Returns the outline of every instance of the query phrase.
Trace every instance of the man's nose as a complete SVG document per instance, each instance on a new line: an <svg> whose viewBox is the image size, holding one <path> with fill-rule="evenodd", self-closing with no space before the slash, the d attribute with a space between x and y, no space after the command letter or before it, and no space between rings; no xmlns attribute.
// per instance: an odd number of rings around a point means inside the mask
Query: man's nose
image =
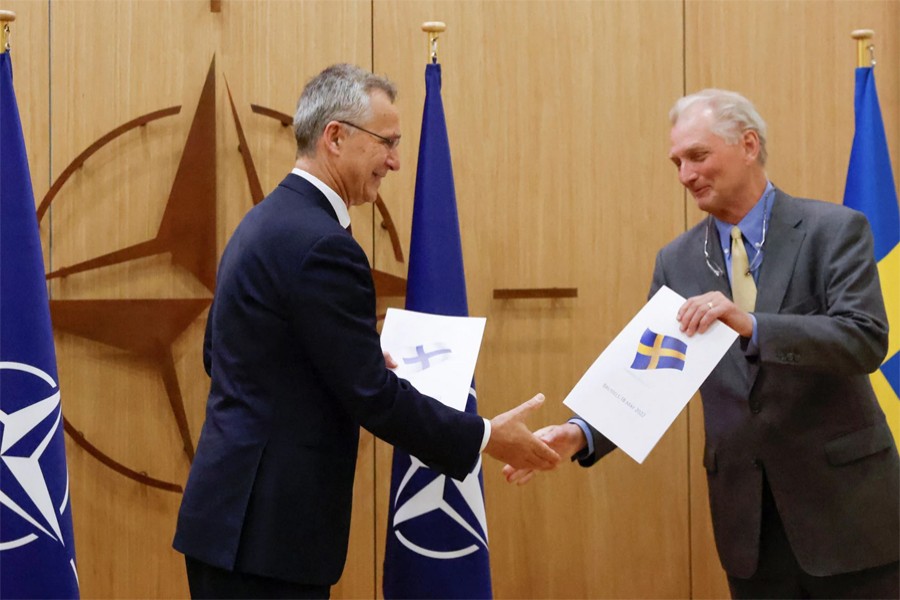
<svg viewBox="0 0 900 600"><path fill-rule="evenodd" d="M400 161L399 150L395 147L389 151L386 161L386 165L390 170L397 171L400 169Z"/></svg>
<svg viewBox="0 0 900 600"><path fill-rule="evenodd" d="M679 167L679 180L682 185L686 186L695 180L696 180L697 176L696 172L691 166L686 163L682 163Z"/></svg>

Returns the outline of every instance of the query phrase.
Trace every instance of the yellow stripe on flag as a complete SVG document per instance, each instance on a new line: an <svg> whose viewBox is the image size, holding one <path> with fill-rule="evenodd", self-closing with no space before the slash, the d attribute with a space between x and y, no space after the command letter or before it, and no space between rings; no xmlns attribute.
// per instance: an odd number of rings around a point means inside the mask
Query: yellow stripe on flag
<svg viewBox="0 0 900 600"><path fill-rule="evenodd" d="M878 263L879 276L890 328L889 337L888 357L894 356L900 349L900 243L893 250Z"/></svg>
<svg viewBox="0 0 900 600"><path fill-rule="evenodd" d="M879 276L889 323L889 335L887 361L900 352L900 243L893 250L878 263ZM885 377L884 373L878 370L871 377L872 385L892 431L896 443L900 448L900 399Z"/></svg>

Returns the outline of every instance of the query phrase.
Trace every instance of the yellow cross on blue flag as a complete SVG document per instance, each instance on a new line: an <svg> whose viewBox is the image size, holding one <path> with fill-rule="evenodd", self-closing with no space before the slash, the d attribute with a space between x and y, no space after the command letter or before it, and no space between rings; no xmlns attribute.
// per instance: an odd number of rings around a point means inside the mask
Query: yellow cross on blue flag
<svg viewBox="0 0 900 600"><path fill-rule="evenodd" d="M687 349L687 344L673 337L655 333L647 328L642 335L631 368L638 370L675 369L683 371L685 364Z"/></svg>
<svg viewBox="0 0 900 600"><path fill-rule="evenodd" d="M900 446L900 212L885 132L876 89L873 69L869 67L856 68L855 103L855 129L843 204L866 214L874 236L874 249L890 328L888 354L880 369L871 375L871 382L897 442Z"/></svg>

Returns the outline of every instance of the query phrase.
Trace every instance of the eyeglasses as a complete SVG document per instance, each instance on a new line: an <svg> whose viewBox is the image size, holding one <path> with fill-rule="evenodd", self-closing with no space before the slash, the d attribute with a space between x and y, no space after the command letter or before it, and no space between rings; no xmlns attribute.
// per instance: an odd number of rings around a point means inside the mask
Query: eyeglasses
<svg viewBox="0 0 900 600"><path fill-rule="evenodd" d="M755 244L756 253L747 270L747 274L754 272L761 266L763 256L762 249L766 241L769 214L768 207L773 190L771 190L764 195L763 217L761 241ZM713 217L710 215L707 220L707 224L704 242L704 254L707 266L716 277L722 277L725 272L722 268L712 262L709 252L708 246L709 242L709 232L713 225Z"/></svg>
<svg viewBox="0 0 900 600"><path fill-rule="evenodd" d="M380 135L350 122L342 120L338 120L338 122L362 131L376 138L389 150L393 150L397 148L400 142L400 136L389 138Z"/></svg>

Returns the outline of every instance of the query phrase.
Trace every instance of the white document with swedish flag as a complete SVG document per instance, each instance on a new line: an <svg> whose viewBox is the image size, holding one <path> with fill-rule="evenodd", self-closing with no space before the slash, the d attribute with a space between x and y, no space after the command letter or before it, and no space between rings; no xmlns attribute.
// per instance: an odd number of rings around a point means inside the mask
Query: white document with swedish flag
<svg viewBox="0 0 900 600"><path fill-rule="evenodd" d="M727 352L738 336L736 331L717 321L704 333L689 337L681 332L676 316L685 299L664 285L600 355L564 400L565 404L639 463L643 461L683 408Z"/></svg>

